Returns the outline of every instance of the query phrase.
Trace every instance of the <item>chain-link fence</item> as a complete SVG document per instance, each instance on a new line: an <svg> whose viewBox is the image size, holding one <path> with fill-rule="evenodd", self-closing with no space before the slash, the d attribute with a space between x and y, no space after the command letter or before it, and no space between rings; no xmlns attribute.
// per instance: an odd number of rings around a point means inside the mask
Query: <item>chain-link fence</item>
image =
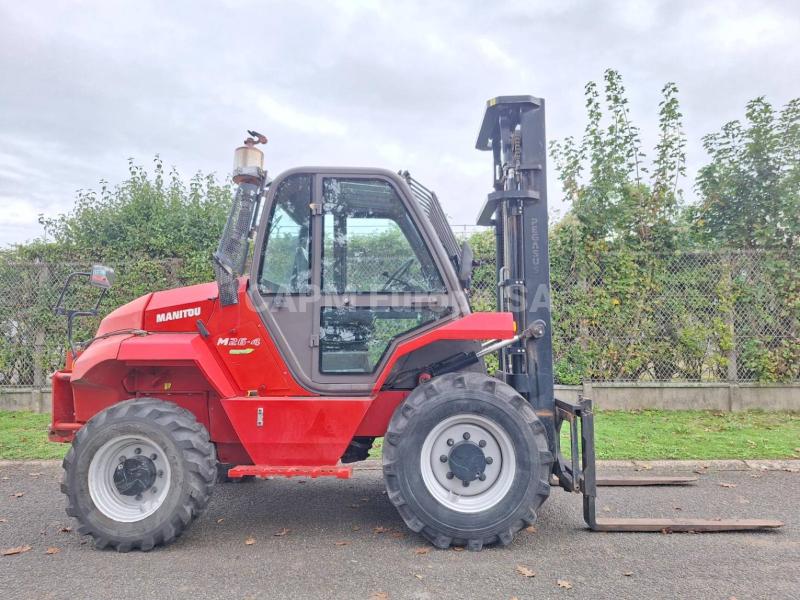
<svg viewBox="0 0 800 600"><path fill-rule="evenodd" d="M719 251L646 254L612 252L588 260L584 257L551 255L554 361L557 382L576 385L584 381L744 381L783 382L800 380L800 257L788 252ZM477 268L471 295L476 310L493 310L495 306L495 269L492 260Z"/></svg>
<svg viewBox="0 0 800 600"><path fill-rule="evenodd" d="M800 258L789 252L683 252L663 255L610 252L592 261L576 256L552 255L551 262L555 372L558 383L573 384L589 381L800 381ZM66 343L66 318L53 315L51 309L69 272L88 270L89 264L0 262L0 387L47 387L49 374L62 365ZM141 261L115 265L119 279L101 307L102 314L147 292L208 280L209 275L179 260L163 261ZM495 265L490 258L475 268L470 298L475 311L495 310ZM99 290L78 284L66 299L67 306L92 306ZM89 339L99 323L97 318L77 321L75 339ZM373 256L361 266L373 265L382 272L393 262Z"/></svg>
<svg viewBox="0 0 800 600"><path fill-rule="evenodd" d="M88 272L92 264L70 263L10 262L0 259L0 387L45 387L49 385L49 375L64 364L66 346L66 317L53 315L52 309L68 275L73 272ZM184 262L177 260L162 261L139 261L114 266L117 273L117 280L100 307L100 316L92 318L79 318L75 320L75 340L83 340L91 338L99 323L100 317L116 307L151 291L191 283L183 274ZM92 308L100 295L100 289L90 287L81 282L76 282L65 296L64 305L68 308Z"/></svg>

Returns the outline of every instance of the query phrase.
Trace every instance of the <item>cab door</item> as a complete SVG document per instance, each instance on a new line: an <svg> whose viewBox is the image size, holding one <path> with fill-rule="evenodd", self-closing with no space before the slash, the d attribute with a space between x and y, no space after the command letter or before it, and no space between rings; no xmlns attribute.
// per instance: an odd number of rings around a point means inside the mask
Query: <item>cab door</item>
<svg viewBox="0 0 800 600"><path fill-rule="evenodd" d="M306 172L297 169L277 177L268 193L251 271L250 297L294 379L308 390L325 394L369 394L394 346L401 341L458 314L458 307L452 307L442 273L441 258L430 252L431 238L412 199L403 194L400 179L385 170Z"/></svg>
<svg viewBox="0 0 800 600"><path fill-rule="evenodd" d="M366 175L319 175L318 194L321 200L319 271L320 300L314 315L314 328L318 335L312 361L314 381L319 385L369 389L376 379L391 348L397 342L431 326L451 313L444 280L410 208L393 181L384 177Z"/></svg>
<svg viewBox="0 0 800 600"><path fill-rule="evenodd" d="M266 198L265 208L255 249L249 289L249 296L290 372L298 383L308 388L312 367L312 350L310 343L313 331L313 311L317 301L313 289L314 221L312 210L315 178L313 174L300 172L280 177L273 184Z"/></svg>

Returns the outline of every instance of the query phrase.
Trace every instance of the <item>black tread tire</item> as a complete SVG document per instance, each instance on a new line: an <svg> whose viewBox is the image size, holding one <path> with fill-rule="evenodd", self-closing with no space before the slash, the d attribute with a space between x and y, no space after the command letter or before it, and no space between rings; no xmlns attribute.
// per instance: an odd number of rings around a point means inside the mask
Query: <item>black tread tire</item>
<svg viewBox="0 0 800 600"><path fill-rule="evenodd" d="M460 372L437 377L416 388L395 411L384 438L383 453L383 472L388 497L410 529L421 534L436 547L465 546L470 550L477 551L490 544L508 545L517 531L536 522L538 509L550 494L549 479L554 459L548 448L546 430L528 402L508 385L484 374ZM517 458L517 472L512 488L498 505L483 513L472 513L466 517L438 503L419 478L420 451L426 436L435 424L450 415L464 412L480 413L492 418L505 429L515 447Z"/></svg>
<svg viewBox="0 0 800 600"><path fill-rule="evenodd" d="M64 471L61 490L68 498L66 513L79 521L78 534L93 536L96 549L112 548L120 552L135 550L149 551L155 547L172 543L207 506L216 480L216 452L205 427L197 421L191 412L172 403L157 399L139 398L115 404L97 414L79 430L62 464ZM121 523L108 518L95 508L88 490L88 469L95 451L112 436L115 430L143 433L165 444L172 472L171 488L163 504L155 513L140 521L132 523Z"/></svg>

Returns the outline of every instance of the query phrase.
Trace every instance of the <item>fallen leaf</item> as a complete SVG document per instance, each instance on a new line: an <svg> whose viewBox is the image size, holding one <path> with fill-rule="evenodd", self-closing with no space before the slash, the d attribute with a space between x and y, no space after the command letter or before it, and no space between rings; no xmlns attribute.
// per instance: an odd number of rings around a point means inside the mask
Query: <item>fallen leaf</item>
<svg viewBox="0 0 800 600"><path fill-rule="evenodd" d="M216 523L219 524L223 523L225 519L224 518L220 518L216 520Z"/></svg>
<svg viewBox="0 0 800 600"><path fill-rule="evenodd" d="M38 477L42 475L42 473L40 472L32 472L28 474L32 477Z"/></svg>
<svg viewBox="0 0 800 600"><path fill-rule="evenodd" d="M10 494L10 497L19 498L24 496L24 492L17 492Z"/></svg>
<svg viewBox="0 0 800 600"><path fill-rule="evenodd" d="M344 546L349 545L350 542L342 540L340 541L336 541L335 544L337 546Z"/></svg>
<svg viewBox="0 0 800 600"><path fill-rule="evenodd" d="M602 509L603 512L611 512L611 507L609 506L603 506Z"/></svg>
<svg viewBox="0 0 800 600"><path fill-rule="evenodd" d="M631 571L625 571L627 572L623 572L623 576L629 577L633 575L633 572Z"/></svg>
<svg viewBox="0 0 800 600"><path fill-rule="evenodd" d="M674 510L677 511L682 511L682 508L680 507L674 507Z"/></svg>
<svg viewBox="0 0 800 600"><path fill-rule="evenodd" d="M56 547L48 547L45 552L45 554L50 555L56 554L60 552L60 549Z"/></svg>
<svg viewBox="0 0 800 600"><path fill-rule="evenodd" d="M0 552L1 556L8 556L15 555L27 552L31 550L31 547L28 545L22 545L24 546L19 546L5 549Z"/></svg>
<svg viewBox="0 0 800 600"><path fill-rule="evenodd" d="M272 534L276 537L282 537L287 535L290 531L290 529L284 527L280 530Z"/></svg>
<svg viewBox="0 0 800 600"><path fill-rule="evenodd" d="M523 565L516 565L516 572L520 575L526 577L535 577L536 573L531 569Z"/></svg>
<svg viewBox="0 0 800 600"><path fill-rule="evenodd" d="M406 533L405 533L401 531L395 531L391 533L391 537L397 539L402 539L406 537Z"/></svg>
<svg viewBox="0 0 800 600"><path fill-rule="evenodd" d="M562 579L558 579L557 584L559 588L568 589L572 589L573 587L572 583L570 581Z"/></svg>
<svg viewBox="0 0 800 600"><path fill-rule="evenodd" d="M385 532L389 531L389 528L382 526L377 526L373 528L374 533L379 534L385 533Z"/></svg>
<svg viewBox="0 0 800 600"><path fill-rule="evenodd" d="M718 486L725 488L733 488L737 487L737 485L733 483L730 483L722 482L718 484L720 485Z"/></svg>
<svg viewBox="0 0 800 600"><path fill-rule="evenodd" d="M59 532L63 533L67 533L71 532L73 528L68 526L64 526L66 527L61 527L59 530Z"/></svg>
<svg viewBox="0 0 800 600"><path fill-rule="evenodd" d="M362 528L358 525L353 525L351 528L352 531L358 531Z"/></svg>
<svg viewBox="0 0 800 600"><path fill-rule="evenodd" d="M249 537L244 541L245 545L253 545L257 542L256 541L253 537Z"/></svg>
<svg viewBox="0 0 800 600"><path fill-rule="evenodd" d="M464 551L464 547L460 546L453 546L452 549L453 551L458 552L462 552Z"/></svg>
<svg viewBox="0 0 800 600"><path fill-rule="evenodd" d="M430 548L428 547L419 547L414 550L414 554L417 555L426 555L430 553Z"/></svg>
<svg viewBox="0 0 800 600"><path fill-rule="evenodd" d="M370 600L389 600L389 596L387 592L379 591L378 592L374 592L369 596Z"/></svg>
<svg viewBox="0 0 800 600"><path fill-rule="evenodd" d="M535 533L537 532L537 528L533 525L530 525L524 529L528 533Z"/></svg>
<svg viewBox="0 0 800 600"><path fill-rule="evenodd" d="M420 574L414 574L415 578L419 579L417 580L422 580L424 577Z"/></svg>

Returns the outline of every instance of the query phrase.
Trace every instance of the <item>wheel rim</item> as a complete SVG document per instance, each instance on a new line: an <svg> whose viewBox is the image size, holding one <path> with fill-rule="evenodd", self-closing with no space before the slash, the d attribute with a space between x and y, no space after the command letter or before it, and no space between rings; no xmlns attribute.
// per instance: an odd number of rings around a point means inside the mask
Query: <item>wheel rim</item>
<svg viewBox="0 0 800 600"><path fill-rule="evenodd" d="M88 485L91 498L97 509L108 518L120 522L134 522L142 520L153 514L161 506L168 495L171 483L171 471L169 463L162 449L149 438L142 436L119 436L105 443L95 454L90 463L88 475Z"/></svg>
<svg viewBox="0 0 800 600"><path fill-rule="evenodd" d="M458 414L443 420L430 431L423 443L420 459L421 475L426 488L436 500L448 508L463 513L475 513L487 510L499 503L507 494L512 485L516 469L516 458L511 440L506 431L494 421L484 416L473 414Z"/></svg>

